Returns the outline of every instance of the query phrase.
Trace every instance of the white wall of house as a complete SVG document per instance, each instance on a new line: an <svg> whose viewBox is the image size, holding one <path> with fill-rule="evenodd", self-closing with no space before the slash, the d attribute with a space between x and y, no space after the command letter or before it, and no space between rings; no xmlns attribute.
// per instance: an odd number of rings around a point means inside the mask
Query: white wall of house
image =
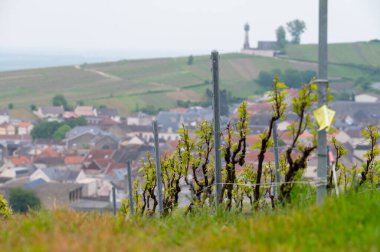
<svg viewBox="0 0 380 252"><path fill-rule="evenodd" d="M7 123L11 122L10 121L10 116L8 115L0 115L0 124Z"/></svg>
<svg viewBox="0 0 380 252"><path fill-rule="evenodd" d="M40 179L40 178L46 181L47 182L51 182L50 178L40 169L38 169L33 173L32 173L29 179L31 181L38 179Z"/></svg>
<svg viewBox="0 0 380 252"><path fill-rule="evenodd" d="M27 127L18 127L18 135L25 135L30 134L30 133L33 128L32 124L31 126Z"/></svg>
<svg viewBox="0 0 380 252"><path fill-rule="evenodd" d="M97 179L91 178L87 178L79 180L77 182L83 185L82 194L82 195L86 197L87 196L92 196L96 195L99 182L98 183Z"/></svg>

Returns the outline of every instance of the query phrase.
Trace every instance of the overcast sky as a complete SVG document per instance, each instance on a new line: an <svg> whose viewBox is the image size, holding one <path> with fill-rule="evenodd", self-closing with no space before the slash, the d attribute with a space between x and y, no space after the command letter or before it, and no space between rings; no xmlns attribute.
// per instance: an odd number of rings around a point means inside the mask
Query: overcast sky
<svg viewBox="0 0 380 252"><path fill-rule="evenodd" d="M213 49L217 49L223 52L237 51L242 47L244 35L243 30L244 23L248 22L251 26L251 45L256 45L257 40L275 40L275 29L289 21L297 18L306 21L307 29L301 38L301 43L317 43L318 28L318 0L173 0L0 0L0 48L35 48L58 49L119 50L161 51L208 52ZM364 41L380 37L380 0L329 0L329 42L341 42Z"/></svg>

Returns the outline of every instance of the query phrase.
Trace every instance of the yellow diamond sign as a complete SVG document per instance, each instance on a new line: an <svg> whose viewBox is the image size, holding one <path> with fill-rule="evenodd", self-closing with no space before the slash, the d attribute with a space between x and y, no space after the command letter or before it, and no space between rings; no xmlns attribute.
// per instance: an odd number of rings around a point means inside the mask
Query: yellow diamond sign
<svg viewBox="0 0 380 252"><path fill-rule="evenodd" d="M333 121L333 120L335 113L336 112L330 109L325 105L322 106L314 111L314 115L316 119L319 126L320 126L319 130L323 130L324 129L329 130Z"/></svg>

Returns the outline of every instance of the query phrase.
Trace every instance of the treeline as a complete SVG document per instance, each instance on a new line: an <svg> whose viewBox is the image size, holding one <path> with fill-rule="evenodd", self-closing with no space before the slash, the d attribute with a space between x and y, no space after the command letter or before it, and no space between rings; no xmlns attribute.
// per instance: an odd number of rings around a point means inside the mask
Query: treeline
<svg viewBox="0 0 380 252"><path fill-rule="evenodd" d="M287 69L284 71L279 70L281 69L275 69L269 72L265 71L260 71L259 75L256 81L263 88L267 90L270 88L270 85L273 81L273 76L278 76L279 80L288 84L286 85L293 88L299 88L304 84L309 82L312 78L316 77L316 72L312 70L300 71L293 69Z"/></svg>
<svg viewBox="0 0 380 252"><path fill-rule="evenodd" d="M73 119L69 119L63 122L51 121L53 122L45 121L44 121L34 126L34 127L31 132L31 135L33 139L39 139L37 138L48 139L55 139L60 140L64 138L65 138L66 133L76 126L83 126L87 125L87 122L84 117L80 117Z"/></svg>
<svg viewBox="0 0 380 252"><path fill-rule="evenodd" d="M220 91L220 112L222 116L228 116L229 114L229 105L240 103L245 100L245 99L246 98L233 96L231 92L227 92L226 88L221 90ZM205 94L206 100L197 102L188 100L189 101L177 100L176 105L179 107L187 108L195 106L207 107L212 106L213 98L213 91L208 88L205 90Z"/></svg>

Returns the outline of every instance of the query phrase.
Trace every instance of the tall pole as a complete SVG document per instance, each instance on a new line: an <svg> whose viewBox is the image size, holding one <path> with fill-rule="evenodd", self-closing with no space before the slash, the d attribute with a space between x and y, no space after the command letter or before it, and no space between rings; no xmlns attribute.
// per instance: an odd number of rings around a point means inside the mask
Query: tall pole
<svg viewBox="0 0 380 252"><path fill-rule="evenodd" d="M278 141L277 128L277 123L278 122L274 121L273 126L273 131L274 149L275 167L275 172L276 186L274 191L275 195L278 195L278 189L280 186L281 180L280 176L279 159Z"/></svg>
<svg viewBox="0 0 380 252"><path fill-rule="evenodd" d="M316 82L318 85L318 106L320 107L327 104L328 72L328 46L327 41L328 7L328 0L319 0L319 37L318 60L318 79ZM319 131L318 132L318 144L317 149L318 157L317 174L318 178L317 191L317 203L320 204L326 195L326 191L327 161L327 147L326 130L324 129Z"/></svg>
<svg viewBox="0 0 380 252"><path fill-rule="evenodd" d="M160 158L159 145L158 130L157 121L155 120L153 121L154 141L155 148L156 166L156 176L157 190L158 198L159 214L162 215L163 213L163 205L162 188L161 171Z"/></svg>
<svg viewBox="0 0 380 252"><path fill-rule="evenodd" d="M114 185L112 188L112 193L113 209L113 214L116 215L117 206L116 205L116 189Z"/></svg>
<svg viewBox="0 0 380 252"><path fill-rule="evenodd" d="M132 162L128 161L127 164L128 187L129 197L129 201L130 211L131 215L134 215L134 205L133 198L132 181L131 163Z"/></svg>
<svg viewBox="0 0 380 252"><path fill-rule="evenodd" d="M221 169L221 154L220 150L221 146L220 139L220 103L219 94L220 96L219 87L219 55L217 51L212 51L211 55L212 65L212 70L213 92L213 99L214 121L214 134L215 156L215 178L216 200L216 207L220 204L222 200L221 195L222 182Z"/></svg>

